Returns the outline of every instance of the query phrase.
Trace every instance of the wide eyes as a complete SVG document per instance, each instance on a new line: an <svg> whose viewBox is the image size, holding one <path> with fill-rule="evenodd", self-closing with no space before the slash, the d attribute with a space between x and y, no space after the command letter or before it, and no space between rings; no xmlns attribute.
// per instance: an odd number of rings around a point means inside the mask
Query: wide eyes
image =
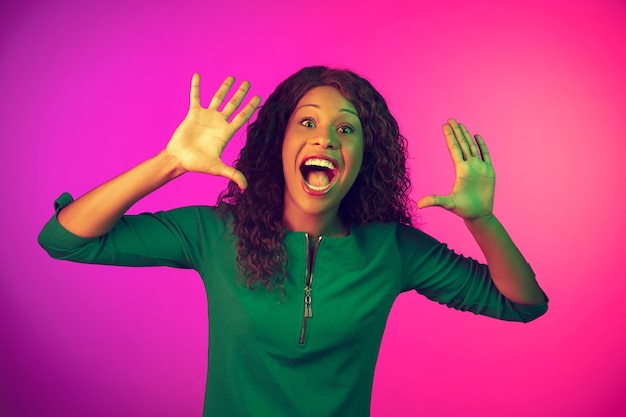
<svg viewBox="0 0 626 417"><path fill-rule="evenodd" d="M338 127L337 130L340 134L350 134L354 133L355 129L351 125L347 124L343 124ZM314 128L315 126L315 122L313 119L306 117L308 118L301 119L299 123L303 126L309 128Z"/></svg>
<svg viewBox="0 0 626 417"><path fill-rule="evenodd" d="M315 126L314 122L310 119L306 119L306 118L301 121L300 120L300 124L306 127L311 128L315 127Z"/></svg>

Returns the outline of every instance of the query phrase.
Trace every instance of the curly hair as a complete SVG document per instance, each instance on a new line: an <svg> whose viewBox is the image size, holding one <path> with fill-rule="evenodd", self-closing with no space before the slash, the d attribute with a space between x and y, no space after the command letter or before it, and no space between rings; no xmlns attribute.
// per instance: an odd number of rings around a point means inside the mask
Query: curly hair
<svg viewBox="0 0 626 417"><path fill-rule="evenodd" d="M406 165L407 141L400 133L397 122L391 114L384 99L371 83L350 70L334 69L323 66L304 67L279 84L260 109L256 120L248 126L246 142L234 164L248 179L248 187L243 193L232 181L218 199L218 212L232 216L234 233L237 237L237 261L240 279L249 288L283 289L287 263L287 254L282 242L284 234L283 211L285 182L282 167L282 145L288 121L298 102L310 89L321 86L330 86L335 88L355 106L363 128L364 149L362 166L355 182L340 204L339 215L346 224L363 225L376 222L395 222L412 225L414 205L409 197L410 182Z"/></svg>

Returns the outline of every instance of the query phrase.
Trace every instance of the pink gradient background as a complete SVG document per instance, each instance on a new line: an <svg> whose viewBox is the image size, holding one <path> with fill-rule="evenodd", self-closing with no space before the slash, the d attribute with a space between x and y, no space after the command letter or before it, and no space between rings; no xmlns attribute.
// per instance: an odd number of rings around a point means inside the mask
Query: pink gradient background
<svg viewBox="0 0 626 417"><path fill-rule="evenodd" d="M196 272L159 268L134 269L83 265L52 260L37 246L36 235L52 213L52 201L64 190L77 196L161 150L186 111L190 74L201 72L204 103L227 74L252 81L252 92L266 98L279 81L305 65L320 64L351 68L368 78L386 98L410 144L413 197L448 191L454 174L439 126L453 116L487 139L497 173L496 212L534 268L551 301L549 314L528 325L502 322L446 309L413 293L400 296L390 316L376 370L371 416L626 416L626 351L624 247L626 72L626 3L618 0L486 2L337 1L239 1L105 2L8 0L0 4L0 138L3 241L0 268L0 416L200 416L204 392L207 342L206 300ZM153 211L191 204L213 204L224 181L190 173L138 203L131 212ZM467 255L483 258L460 220L443 210L432 208L420 211L424 230ZM224 157L231 161L244 137L236 136Z"/></svg>

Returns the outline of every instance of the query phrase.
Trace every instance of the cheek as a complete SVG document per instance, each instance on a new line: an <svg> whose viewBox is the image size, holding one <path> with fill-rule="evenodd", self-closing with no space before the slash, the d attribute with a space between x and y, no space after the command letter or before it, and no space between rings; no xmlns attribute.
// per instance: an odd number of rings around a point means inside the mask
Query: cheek
<svg viewBox="0 0 626 417"><path fill-rule="evenodd" d="M282 167L285 180L288 181L292 179L296 163L297 150L289 141L285 140L282 147L281 160Z"/></svg>
<svg viewBox="0 0 626 417"><path fill-rule="evenodd" d="M285 137L282 146L281 157L283 165L286 169L291 160L295 160L295 155L293 151L293 147L290 140L288 140L288 137Z"/></svg>
<svg viewBox="0 0 626 417"><path fill-rule="evenodd" d="M352 179L356 178L360 171L361 171L363 158L363 146L358 145L350 150L350 161L349 174Z"/></svg>
<svg viewBox="0 0 626 417"><path fill-rule="evenodd" d="M354 157L354 163L355 169L357 173L361 171L363 160L364 153L363 142L361 141L355 150Z"/></svg>

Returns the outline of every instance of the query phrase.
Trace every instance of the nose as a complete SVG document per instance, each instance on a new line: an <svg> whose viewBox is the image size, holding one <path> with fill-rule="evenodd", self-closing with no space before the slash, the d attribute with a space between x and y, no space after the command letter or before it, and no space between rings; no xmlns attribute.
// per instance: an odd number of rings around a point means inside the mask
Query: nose
<svg viewBox="0 0 626 417"><path fill-rule="evenodd" d="M341 146L337 136L337 133L333 128L329 129L320 130L319 134L316 135L311 138L311 144L322 147L324 149L337 149Z"/></svg>

